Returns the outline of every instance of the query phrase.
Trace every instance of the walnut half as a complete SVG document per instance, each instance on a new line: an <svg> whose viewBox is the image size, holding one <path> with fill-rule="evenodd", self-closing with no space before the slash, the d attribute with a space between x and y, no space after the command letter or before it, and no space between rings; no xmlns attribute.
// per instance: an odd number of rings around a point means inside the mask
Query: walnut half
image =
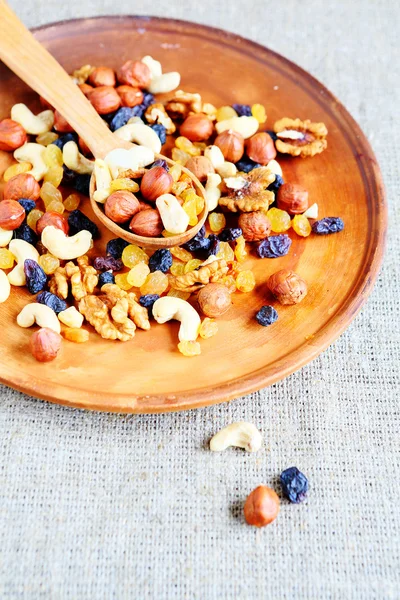
<svg viewBox="0 0 400 600"><path fill-rule="evenodd" d="M220 198L219 204L226 207L233 212L250 212L262 210L268 210L269 205L273 203L275 198L274 193L266 188L275 181L275 174L270 171L267 167L260 167L252 170L250 173L241 175L234 178L229 178L229 191L227 195ZM233 184L232 179L238 179L240 186L236 190Z"/></svg>
<svg viewBox="0 0 400 600"><path fill-rule="evenodd" d="M279 152L289 154L293 156L310 157L323 152L327 146L327 142L326 137L328 133L327 129L324 123L313 123L309 120L291 119L286 117L277 121L274 125L274 130L277 135L277 139L275 143L276 148Z"/></svg>

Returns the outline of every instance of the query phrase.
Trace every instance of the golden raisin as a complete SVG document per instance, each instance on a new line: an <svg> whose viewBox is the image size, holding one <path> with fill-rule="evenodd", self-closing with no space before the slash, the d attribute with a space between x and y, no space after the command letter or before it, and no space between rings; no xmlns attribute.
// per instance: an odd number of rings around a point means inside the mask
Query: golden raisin
<svg viewBox="0 0 400 600"><path fill-rule="evenodd" d="M177 276L184 274L185 270L184 272L185 267L184 263L173 261L173 262L170 268L170 271L172 275Z"/></svg>
<svg viewBox="0 0 400 600"><path fill-rule="evenodd" d="M59 147L54 144L50 144L43 150L42 157L45 163L48 167L61 166L63 165L63 155L62 151Z"/></svg>
<svg viewBox="0 0 400 600"><path fill-rule="evenodd" d="M218 325L215 320L210 318L206 317L201 324L199 331L199 334L201 338L206 339L210 338L218 333Z"/></svg>
<svg viewBox="0 0 400 600"><path fill-rule="evenodd" d="M189 139L183 136L179 136L175 141L175 147L185 152L191 156L197 156L201 154L201 150L194 145Z"/></svg>
<svg viewBox="0 0 400 600"><path fill-rule="evenodd" d="M121 259L123 263L126 267L130 268L134 267L138 263L142 262L147 264L149 262L149 258L147 254L139 247L135 245L130 245L125 247L123 251Z"/></svg>
<svg viewBox="0 0 400 600"><path fill-rule="evenodd" d="M180 290L177 290L172 288L168 291L167 296L170 296L179 298L184 300L188 300L191 295L191 293L189 292L184 292Z"/></svg>
<svg viewBox="0 0 400 600"><path fill-rule="evenodd" d="M61 193L53 184L49 182L45 182L42 186L40 192L40 197L43 201L46 207L54 200L62 203L63 198Z"/></svg>
<svg viewBox="0 0 400 600"><path fill-rule="evenodd" d="M80 198L78 194L74 193L72 193L66 198L64 202L64 206L67 211L71 211L75 210L79 207L80 203Z"/></svg>
<svg viewBox="0 0 400 600"><path fill-rule="evenodd" d="M55 133L50 131L38 135L36 138L36 143L40 144L44 146L47 146L51 144L56 140L57 140L59 136Z"/></svg>
<svg viewBox="0 0 400 600"><path fill-rule="evenodd" d="M271 226L271 230L276 233L281 233L287 231L291 226L291 220L290 216L287 212L277 208L273 207L274 208L269 209L266 214L270 222Z"/></svg>
<svg viewBox="0 0 400 600"><path fill-rule="evenodd" d="M178 148L173 148L171 154L173 160L180 164L184 166L189 159L190 159L190 155L186 152L183 151Z"/></svg>
<svg viewBox="0 0 400 600"><path fill-rule="evenodd" d="M199 343L195 341L183 341L178 344L178 348L179 350L184 356L191 357L201 354L201 348Z"/></svg>
<svg viewBox="0 0 400 600"><path fill-rule="evenodd" d="M187 262L184 267L184 273L187 273L195 270L200 267L200 266L204 261L197 259L194 258Z"/></svg>
<svg viewBox="0 0 400 600"><path fill-rule="evenodd" d="M244 292L249 292L253 290L255 286L255 278L253 272L249 270L243 270L237 275L236 282L237 287L239 291Z"/></svg>
<svg viewBox="0 0 400 600"><path fill-rule="evenodd" d="M255 117L260 124L265 123L267 118L265 108L263 105L259 104L253 104L251 108L251 112L253 117Z"/></svg>
<svg viewBox="0 0 400 600"><path fill-rule="evenodd" d="M88 341L89 339L89 333L87 330L80 328L67 328L63 330L63 334L64 338L70 341L77 343L83 343Z"/></svg>
<svg viewBox="0 0 400 600"><path fill-rule="evenodd" d="M52 255L47 253L42 255L39 258L39 264L47 275L51 275L55 273L56 269L60 266L60 263L59 259Z"/></svg>
<svg viewBox="0 0 400 600"><path fill-rule="evenodd" d="M188 251L183 248L176 246L178 247L172 247L169 249L172 255L173 256L186 263L187 262L193 258L192 254Z"/></svg>
<svg viewBox="0 0 400 600"><path fill-rule="evenodd" d="M292 221L292 227L295 232L300 236L304 237L308 237L312 231L311 226L308 220L304 215L299 214L295 215Z"/></svg>
<svg viewBox="0 0 400 600"><path fill-rule="evenodd" d="M0 269L10 269L13 267L14 263L15 260L13 255L8 249L4 248L0 248Z"/></svg>
<svg viewBox="0 0 400 600"><path fill-rule="evenodd" d="M220 242L220 249L216 256L219 259L223 259L227 261L227 262L234 261L235 257L233 249L231 247L228 242Z"/></svg>
<svg viewBox="0 0 400 600"><path fill-rule="evenodd" d="M219 108L218 108L216 112L216 118L217 122L223 121L228 119L233 118L238 116L237 112L230 106L223 106Z"/></svg>
<svg viewBox="0 0 400 600"><path fill-rule="evenodd" d="M55 212L61 214L63 214L65 210L65 206L62 202L57 200L52 200L46 207L46 212Z"/></svg>
<svg viewBox="0 0 400 600"><path fill-rule="evenodd" d="M160 271L155 271L149 274L144 284L140 288L141 295L154 294L160 295L166 291L169 285L169 281L167 275L166 275Z"/></svg>
<svg viewBox="0 0 400 600"><path fill-rule="evenodd" d="M48 182L54 185L54 187L58 188L62 181L64 174L63 168L59 165L55 165L55 166L50 167L44 177L44 182Z"/></svg>
<svg viewBox="0 0 400 600"><path fill-rule="evenodd" d="M220 213L212 212L211 214L210 212L208 219L210 228L213 233L218 233L222 231L225 227L226 225L226 219L224 214Z"/></svg>
<svg viewBox="0 0 400 600"><path fill-rule="evenodd" d="M120 190L125 190L134 193L139 191L139 186L136 182L131 179L127 178L117 178L112 181L110 187L111 193Z"/></svg>
<svg viewBox="0 0 400 600"><path fill-rule="evenodd" d="M32 168L32 164L28 162L22 162L20 163L14 164L7 168L3 175L3 178L5 182L7 182L13 177L20 174L25 173L31 170Z"/></svg>
<svg viewBox="0 0 400 600"><path fill-rule="evenodd" d="M35 209L34 209L28 214L27 219L27 224L32 230L36 232L36 225L39 220L43 215L44 214L41 210Z"/></svg>
<svg viewBox="0 0 400 600"><path fill-rule="evenodd" d="M128 273L127 276L127 281L134 287L140 287L145 283L146 279L150 272L150 270L147 264L143 262L136 264Z"/></svg>
<svg viewBox="0 0 400 600"><path fill-rule="evenodd" d="M236 244L234 252L237 261L242 262L246 259L247 255L246 244L245 240L243 236L241 236L236 239Z"/></svg>
<svg viewBox="0 0 400 600"><path fill-rule="evenodd" d="M128 273L118 273L115 277L115 282L117 286L121 289L126 291L131 289L133 287L129 281L128 280Z"/></svg>

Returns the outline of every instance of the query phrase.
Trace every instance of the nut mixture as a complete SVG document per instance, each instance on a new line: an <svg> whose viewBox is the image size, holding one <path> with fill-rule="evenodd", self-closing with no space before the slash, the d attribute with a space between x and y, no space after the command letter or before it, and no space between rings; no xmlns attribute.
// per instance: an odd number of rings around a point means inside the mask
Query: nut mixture
<svg viewBox="0 0 400 600"><path fill-rule="evenodd" d="M308 191L298 182L285 182L277 159L278 153L310 158L327 148L325 124L283 117L268 130L266 108L260 104L215 107L199 95L179 89L181 76L178 72L163 73L161 63L148 55L139 60L129 60L116 70L109 67L85 65L75 71L71 77L117 137L135 144L131 150L115 149L103 159L94 159L88 147L60 114L42 98L43 111L35 115L25 104L16 104L0 123L0 151L12 152L16 162L3 172L4 187L0 210L0 304L9 298L12 286L26 286L33 299L18 316L18 324L26 328L36 323L41 327L31 338L31 353L41 363L55 359L60 350L62 338L79 344L88 340L91 329L81 329L85 322L105 339L128 341L134 337L136 328L149 330L153 319L161 324L173 319L180 321L178 350L185 356L194 356L202 352L198 338L205 340L218 332L217 318L230 309L232 293L250 293L256 285L254 273L243 265L250 254L263 258L278 258L289 253L292 241L288 230L301 237L338 233L345 227L340 217L326 217L318 221L318 203L309 204ZM109 241L104 255L97 225L85 215L91 174L95 175L94 199L103 206L106 216L123 229L144 237L171 237L197 225L205 207L209 213L206 225L185 245L152 252L118 238ZM269 276L267 284L272 296L282 305L298 304L307 295L307 284L297 273L283 268ZM279 318L276 309L268 304L251 317L261 326L269 326ZM192 172L205 186L204 198L185 168ZM175 165L158 157L165 143Z"/></svg>

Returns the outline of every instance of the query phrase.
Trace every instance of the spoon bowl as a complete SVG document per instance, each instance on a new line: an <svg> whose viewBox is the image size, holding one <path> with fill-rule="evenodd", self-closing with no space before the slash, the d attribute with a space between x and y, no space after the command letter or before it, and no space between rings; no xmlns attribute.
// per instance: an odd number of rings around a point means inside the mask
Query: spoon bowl
<svg viewBox="0 0 400 600"><path fill-rule="evenodd" d="M183 233L167 237L147 237L138 235L128 231L107 217L102 207L103 205L94 200L93 195L96 188L96 182L94 172L90 181L90 199L92 210L99 221L109 230L118 237L130 243L148 248L168 248L181 245L187 242L195 236L201 228L205 222L208 214L207 205L205 200L203 211L198 215L198 223L194 226L189 228ZM204 188L198 179L194 176L192 172L181 165L182 171L190 176L192 180L197 194L205 199L205 192ZM157 153L154 158L165 160L171 167L176 163L173 160Z"/></svg>
<svg viewBox="0 0 400 600"><path fill-rule="evenodd" d="M27 84L47 101L58 111L85 142L95 158L103 158L111 151L118 148L129 149L135 145L114 135L89 101L60 65L23 24L4 1L0 0L1 15L0 28L0 59ZM92 197L95 187L95 178L92 174L90 185L90 201L96 217L113 233L131 243L156 248L165 248L185 243L195 236L207 219L207 206L204 189L196 177L188 170L182 167L183 171L191 177L197 192L205 201L205 206L196 225L181 234L166 238L162 237L154 238L139 236L127 231L109 219ZM176 163L172 160L159 155L157 157L167 161L171 166Z"/></svg>

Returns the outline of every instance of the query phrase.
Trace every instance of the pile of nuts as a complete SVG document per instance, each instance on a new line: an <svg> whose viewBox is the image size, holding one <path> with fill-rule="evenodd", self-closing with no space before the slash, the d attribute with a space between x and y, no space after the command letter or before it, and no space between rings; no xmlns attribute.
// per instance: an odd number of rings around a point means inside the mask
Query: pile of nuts
<svg viewBox="0 0 400 600"><path fill-rule="evenodd" d="M262 104L214 107L198 94L178 90L181 76L177 72L163 73L161 64L148 55L139 61L128 60L116 73L111 67L85 65L72 74L72 78L117 137L135 144L131 150L115 149L104 160L94 159L85 143L58 112L42 99L44 110L36 115L24 104L13 105L10 117L0 121L0 150L14 153L15 162L2 174L5 184L0 209L0 302L6 302L13 286L26 286L30 294L39 294L18 316L17 322L22 328L36 324L42 328L31 337L31 354L40 361L54 360L61 346L61 336L72 342L87 342L90 330L82 327L86 320L102 338L127 341L134 337L136 328L150 330L152 318L160 324L172 319L180 321L178 350L185 356L194 356L202 352L197 338L207 339L218 332L217 318L230 309L232 293L250 293L256 285L254 273L243 265L250 252L261 258L277 258L288 254L291 245L290 228L298 236L335 233L344 229L342 219L328 216L318 221L318 204L309 205L308 191L297 183L284 183L277 152L303 157L312 156L327 148L325 124L286 118L275 122L273 130L260 130L268 118ZM105 256L95 251L99 228L79 207L88 206L89 180L94 171L96 185L94 197L114 223L139 235L154 238L179 234L196 225L205 208L209 213L206 225L184 246L151 252L117 238L108 242ZM299 304L307 293L307 283L295 272L282 268L268 278L268 289L281 305ZM265 304L254 317L261 326L271 325L279 316L274 307ZM192 178L182 170L183 165L205 184L205 199L198 194ZM174 166L157 157L168 138ZM158 101L154 94L169 94L167 101Z"/></svg>
<svg viewBox="0 0 400 600"><path fill-rule="evenodd" d="M230 447L237 447L253 453L259 451L262 446L262 436L254 424L242 421L229 424L214 435L210 441L210 450L214 452L223 451ZM279 514L280 508L280 502L278 494L272 489L265 485L260 485L249 494L244 505L244 516L247 523L252 526L263 527L273 522ZM306 476L295 467L290 467L282 472L280 476L280 482L283 495L292 503L301 503L306 499L309 485Z"/></svg>

